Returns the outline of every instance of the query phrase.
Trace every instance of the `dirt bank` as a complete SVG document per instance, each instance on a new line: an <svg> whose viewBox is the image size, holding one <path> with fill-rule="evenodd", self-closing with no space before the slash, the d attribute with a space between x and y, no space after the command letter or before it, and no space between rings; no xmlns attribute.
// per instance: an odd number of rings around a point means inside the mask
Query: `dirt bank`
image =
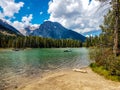
<svg viewBox="0 0 120 90"><path fill-rule="evenodd" d="M33 81L25 86L20 87L18 90L120 90L120 84L119 82L109 81L111 80L106 80L104 77L100 76L92 71L90 68L85 68L83 69L87 71L87 73L76 72L72 70L65 70L61 71L46 75L41 79L41 78L34 81Z"/></svg>

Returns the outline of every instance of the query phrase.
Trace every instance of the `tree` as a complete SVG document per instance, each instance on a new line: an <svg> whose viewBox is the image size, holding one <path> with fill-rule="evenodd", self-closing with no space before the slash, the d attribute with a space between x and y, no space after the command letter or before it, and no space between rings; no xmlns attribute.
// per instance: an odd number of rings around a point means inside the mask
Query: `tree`
<svg viewBox="0 0 120 90"><path fill-rule="evenodd" d="M120 25L119 27L120 21L120 0L113 0L113 11L115 15L115 20L114 33L114 49L113 47L114 51L113 51L115 54L116 55L120 54L119 50L120 48L119 40L120 36Z"/></svg>
<svg viewBox="0 0 120 90"><path fill-rule="evenodd" d="M100 35L101 41L102 44L108 46L113 46L114 42L113 44L114 33L113 35L114 31L114 24L115 18L113 12L114 11L109 10L108 14L107 12L107 15L104 16L104 21L102 25L100 25L101 31L102 29L102 34Z"/></svg>
<svg viewBox="0 0 120 90"><path fill-rule="evenodd" d="M119 42L120 34L120 24L119 26L120 22L120 0L112 0L111 3L112 13L113 11L112 16L114 17L114 21L111 20L113 19L109 19L113 22L114 26L113 24L113 31L114 29L113 33L114 32L112 36L113 36L114 43L113 50L113 51L116 57L118 53L119 55L120 51L119 53L120 46ZM111 0L98 0L98 1L106 3L110 1ZM102 27L101 27L101 28L105 29ZM112 26L112 25L111 24L111 26Z"/></svg>

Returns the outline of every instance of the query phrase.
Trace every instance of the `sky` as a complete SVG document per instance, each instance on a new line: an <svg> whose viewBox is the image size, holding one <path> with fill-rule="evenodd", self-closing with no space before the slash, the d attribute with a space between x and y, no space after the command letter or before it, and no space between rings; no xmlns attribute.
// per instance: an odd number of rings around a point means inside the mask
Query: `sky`
<svg viewBox="0 0 120 90"><path fill-rule="evenodd" d="M84 35L90 34L97 35L101 32L99 25L102 24L103 20L103 17L106 12L99 12L103 10L98 10L99 6L100 8L101 3L95 0L0 0L0 19L2 19L7 22L11 25L18 29L20 32L24 34L25 32L24 28L31 26L35 28L37 28L45 21L49 20L54 22L58 22L62 24L63 26L67 28L75 31ZM103 7L102 9L104 9Z"/></svg>

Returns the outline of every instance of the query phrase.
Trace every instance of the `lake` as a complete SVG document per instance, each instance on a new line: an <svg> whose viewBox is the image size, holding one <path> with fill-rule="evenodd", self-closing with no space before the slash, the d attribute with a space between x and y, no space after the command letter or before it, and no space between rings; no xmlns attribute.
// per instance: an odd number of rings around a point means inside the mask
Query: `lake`
<svg viewBox="0 0 120 90"><path fill-rule="evenodd" d="M42 74L53 70L66 69L70 69L84 67L88 66L90 62L89 60L88 49L84 48L71 48L72 51L70 52L65 52L63 51L69 48L52 48L40 49L36 48L38 49L28 49L17 51L13 51L9 49L1 50L0 51L0 90L4 90L6 88L12 87L17 88L20 83L20 79L28 77L32 78L35 77L42 75Z"/></svg>

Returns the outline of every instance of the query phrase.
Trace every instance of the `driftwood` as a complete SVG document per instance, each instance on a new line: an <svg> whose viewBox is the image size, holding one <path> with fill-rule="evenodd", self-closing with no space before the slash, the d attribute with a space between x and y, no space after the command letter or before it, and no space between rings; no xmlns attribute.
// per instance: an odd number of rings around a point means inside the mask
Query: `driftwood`
<svg viewBox="0 0 120 90"><path fill-rule="evenodd" d="M82 69L74 69L72 70L76 72L87 73L87 71Z"/></svg>

